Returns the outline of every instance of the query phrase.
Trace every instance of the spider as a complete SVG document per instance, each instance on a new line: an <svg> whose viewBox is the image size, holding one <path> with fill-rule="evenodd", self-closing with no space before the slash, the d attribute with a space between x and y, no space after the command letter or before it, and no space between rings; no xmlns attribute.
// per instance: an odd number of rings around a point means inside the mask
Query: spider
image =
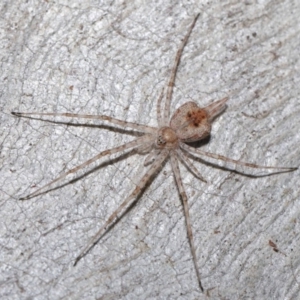
<svg viewBox="0 0 300 300"><path fill-rule="evenodd" d="M18 117L26 117L31 118L35 116L40 117L49 116L56 117L79 118L99 120L111 123L123 128L127 128L144 134L135 139L122 145L101 152L85 162L69 170L34 192L20 199L21 200L26 200L50 191L50 186L83 168L104 157L121 152L126 150L135 148L138 153L149 153L144 160L144 166L148 168L134 189L125 199L117 209L113 212L87 245L75 259L74 266L96 245L105 233L127 210L136 200L139 195L144 191L148 183L161 168L168 159L170 159L173 172L180 197L182 201L184 211L187 233L194 266L199 286L202 292L204 291L199 270L191 225L188 203L188 198L182 180L179 167L179 161L185 165L197 178L206 183L206 181L194 166L190 158L208 157L217 160L230 163L237 165L256 169L260 168L274 170L274 172L288 172L298 169L296 168L261 166L228 158L224 156L200 150L187 144L201 140L210 135L212 121L225 110L228 97L222 99L214 102L204 108L200 108L195 102L188 102L180 106L170 119L170 105L177 71L183 50L189 38L199 16L198 13L194 18L180 46L177 51L166 90L163 88L156 105L158 128L117 119L106 115L91 115L64 113L12 112L12 114Z"/></svg>

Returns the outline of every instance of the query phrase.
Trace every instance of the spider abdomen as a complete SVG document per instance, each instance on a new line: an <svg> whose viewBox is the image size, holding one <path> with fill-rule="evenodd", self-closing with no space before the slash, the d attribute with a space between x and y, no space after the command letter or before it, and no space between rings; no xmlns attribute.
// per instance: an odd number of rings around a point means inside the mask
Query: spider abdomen
<svg viewBox="0 0 300 300"><path fill-rule="evenodd" d="M207 112L205 109L201 108L194 102L187 102L178 108L171 119L170 123L170 127L175 131L178 138L179 139L184 142L192 142L200 140L206 137L210 134L211 129L211 125L209 121L209 117Z"/></svg>

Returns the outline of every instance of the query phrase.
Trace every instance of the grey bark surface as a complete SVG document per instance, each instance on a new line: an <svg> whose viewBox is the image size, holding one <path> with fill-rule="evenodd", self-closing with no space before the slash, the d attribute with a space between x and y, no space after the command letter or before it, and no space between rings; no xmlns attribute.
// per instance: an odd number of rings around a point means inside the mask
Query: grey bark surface
<svg viewBox="0 0 300 300"><path fill-rule="evenodd" d="M0 299L203 299L208 297L199 291L186 232L183 210L169 163L160 172L132 209L105 235L94 249L73 268L74 260L108 216L133 189L144 169L144 156L135 154L122 160L103 160L73 177L80 179L41 196L25 201L18 200L67 170L100 152L131 140L132 136L109 130L102 123L88 122L95 127L73 126L14 117L9 112L65 112L109 115L123 120L156 126L156 101L168 78L179 44L195 14L201 13L181 60L171 105L172 111L185 102L193 100L203 106L229 95L228 109L214 122L211 138L201 149L233 158L265 165L298 167L300 157L300 42L299 1L188 1L157 1L152 3L139 1L86 1L16 1L0 3L1 60L0 101L1 108L0 233ZM248 177L195 162L196 166L209 183L200 182L182 166L181 171L189 202L196 248L203 284L212 299L298 299L300 287L300 226L299 171L256 178ZM279 251L274 251L269 241L275 242Z"/></svg>

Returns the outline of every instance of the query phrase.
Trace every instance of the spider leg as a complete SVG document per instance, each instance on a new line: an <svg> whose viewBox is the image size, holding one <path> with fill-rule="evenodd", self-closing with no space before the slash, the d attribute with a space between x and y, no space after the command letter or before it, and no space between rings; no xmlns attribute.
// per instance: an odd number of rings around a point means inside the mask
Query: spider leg
<svg viewBox="0 0 300 300"><path fill-rule="evenodd" d="M213 163L226 168L231 168L228 164L228 163L232 163L233 165L242 166L254 169L258 169L273 170L276 172L276 170L280 172L288 172L293 171L298 169L298 167L283 167L265 166L241 161L232 159L218 154L216 154L209 152L203 151L199 149L196 149L183 143L180 143L180 148L187 152L191 153L194 155L202 157L205 156L211 158L213 158Z"/></svg>
<svg viewBox="0 0 300 300"><path fill-rule="evenodd" d="M160 155L161 150L159 149L155 149L149 153L146 157L144 161L144 166L148 166L149 165L155 161L155 158Z"/></svg>
<svg viewBox="0 0 300 300"><path fill-rule="evenodd" d="M214 102L204 108L204 109L208 114L209 122L212 122L214 118L221 114L225 109L226 107L226 102L227 102L229 98L227 97L226 97L222 99Z"/></svg>
<svg viewBox="0 0 300 300"><path fill-rule="evenodd" d="M197 168L194 167L191 161L185 152L180 149L175 152L177 156L178 156L180 160L191 172L195 176L202 181L206 183L207 183L206 179L201 175L197 169Z"/></svg>
<svg viewBox="0 0 300 300"><path fill-rule="evenodd" d="M138 195L144 188L152 176L161 168L162 164L169 154L169 150L163 150L148 170L143 176L140 180L136 187L132 192L110 216L104 224L97 232L92 239L88 244L77 257L75 260L74 267L78 262L81 259L94 247L105 233L106 231L112 224L116 219L121 217L126 211L128 207L129 207L135 202Z"/></svg>
<svg viewBox="0 0 300 300"><path fill-rule="evenodd" d="M61 113L48 113L26 112L27 113L19 112L11 112L14 116L21 117L31 117L38 116L36 117L51 116L57 117L78 118L91 119L98 120L107 121L113 124L115 124L121 126L125 128L128 128L140 131L146 133L150 133L152 134L157 132L156 128L145 125L133 123L134 122L129 122L108 116L104 115L87 115L83 114Z"/></svg>
<svg viewBox="0 0 300 300"><path fill-rule="evenodd" d="M157 104L157 117L158 127L162 127L163 125L163 118L161 108L162 100L164 93L164 88L163 88L161 93L158 99Z"/></svg>
<svg viewBox="0 0 300 300"><path fill-rule="evenodd" d="M188 203L188 199L183 185L182 181L178 164L178 160L175 153L171 151L171 163L173 171L178 188L182 201L184 209L185 219L186 223L187 233L190 245L191 251L196 272L198 280L199 286L202 292L204 292L204 290L201 282L201 278L198 265L197 260L194 242L191 224L190 219Z"/></svg>
<svg viewBox="0 0 300 300"><path fill-rule="evenodd" d="M172 96L173 88L175 83L175 79L178 67L183 50L193 29L198 18L200 14L197 14L194 19L189 29L189 30L183 40L181 45L178 50L175 57L175 61L173 66L167 88L167 92L165 104L164 115L164 126L166 126L170 116L170 104Z"/></svg>
<svg viewBox="0 0 300 300"><path fill-rule="evenodd" d="M26 200L34 197L40 194L47 192L47 188L57 182L63 179L69 175L70 174L74 173L83 168L87 166L101 158L107 155L109 155L132 148L144 143L145 142L149 139L149 135L146 135L129 142L117 147L107 150L101 152L92 158L79 165L64 173L47 184L38 189L34 192L24 197L20 198L20 200Z"/></svg>

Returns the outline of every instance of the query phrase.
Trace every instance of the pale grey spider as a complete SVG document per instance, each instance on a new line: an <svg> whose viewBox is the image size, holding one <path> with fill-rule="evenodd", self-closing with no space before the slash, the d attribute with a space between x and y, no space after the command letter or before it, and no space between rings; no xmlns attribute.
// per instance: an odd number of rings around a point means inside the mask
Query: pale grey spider
<svg viewBox="0 0 300 300"><path fill-rule="evenodd" d="M199 13L195 17L177 52L174 65L168 82L165 100L163 101L165 93L163 89L157 102L157 116L158 128L125 121L103 115L88 115L65 113L32 113L12 112L12 114L19 117L46 116L56 116L72 118L80 118L102 120L119 126L123 128L128 128L145 134L120 146L101 152L94 157L61 175L47 184L20 200L25 200L49 191L49 186L63 179L70 174L74 173L105 156L111 155L134 147L140 153L150 152L143 162L145 166L150 166L134 189L118 208L111 214L89 243L76 258L74 265L89 252L100 239L109 227L121 216L126 212L127 208L135 202L137 196L142 192L153 175L158 172L166 160L170 158L173 172L180 196L182 200L184 211L187 231L191 252L196 273L201 291L204 291L198 266L191 226L188 204L188 199L181 178L178 161L181 161L196 177L205 182L205 180L191 162L190 157L206 157L231 163L241 166L252 168L260 168L272 170L279 172L293 171L297 168L263 166L239 161L228 158L221 155L206 152L186 144L187 143L198 141L203 139L209 135L211 130L211 124L215 117L222 113L226 107L227 97L212 103L205 108L201 108L194 102L188 102L179 107L170 119L170 106L175 79L177 70L183 50L199 16Z"/></svg>

